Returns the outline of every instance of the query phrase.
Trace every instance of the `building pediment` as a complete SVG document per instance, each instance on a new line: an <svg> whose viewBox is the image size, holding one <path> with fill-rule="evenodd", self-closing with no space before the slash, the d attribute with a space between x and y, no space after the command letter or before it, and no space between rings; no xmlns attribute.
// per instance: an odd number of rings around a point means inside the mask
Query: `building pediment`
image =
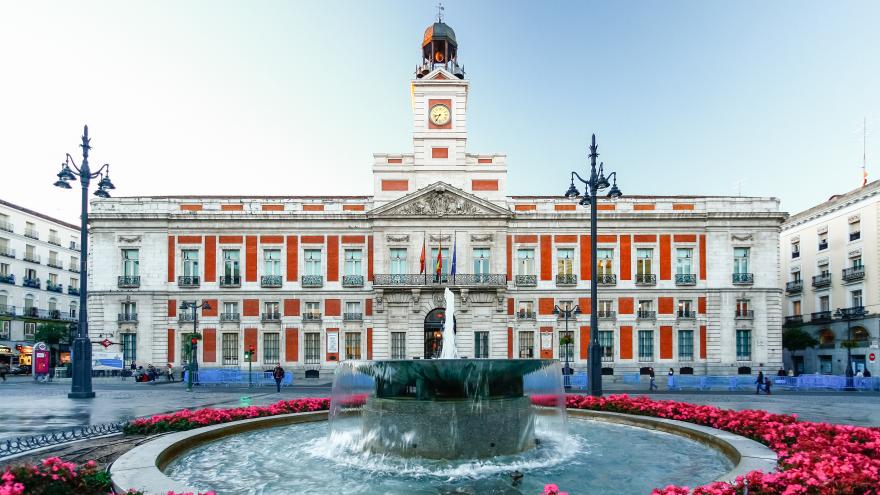
<svg viewBox="0 0 880 495"><path fill-rule="evenodd" d="M508 217L512 215L510 210L496 205L488 201L468 193L443 182L437 182L371 211L371 217L503 217Z"/></svg>

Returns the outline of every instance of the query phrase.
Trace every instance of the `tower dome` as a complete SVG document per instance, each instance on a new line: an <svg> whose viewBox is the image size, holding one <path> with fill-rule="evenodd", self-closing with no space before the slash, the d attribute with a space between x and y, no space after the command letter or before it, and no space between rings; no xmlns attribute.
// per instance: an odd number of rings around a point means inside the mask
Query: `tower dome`
<svg viewBox="0 0 880 495"><path fill-rule="evenodd" d="M422 42L422 62L416 71L416 78L422 78L436 68L443 67L460 79L464 79L464 69L457 64L457 54L458 46L454 30L442 20L442 6L437 20L425 30Z"/></svg>

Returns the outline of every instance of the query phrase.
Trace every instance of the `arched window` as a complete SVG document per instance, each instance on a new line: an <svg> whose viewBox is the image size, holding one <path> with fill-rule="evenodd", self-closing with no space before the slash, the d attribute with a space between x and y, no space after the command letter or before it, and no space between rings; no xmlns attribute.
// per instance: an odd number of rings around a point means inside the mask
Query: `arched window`
<svg viewBox="0 0 880 495"><path fill-rule="evenodd" d="M53 297L48 300L48 304L47 308L50 312L54 312L57 308L57 299Z"/></svg>
<svg viewBox="0 0 880 495"><path fill-rule="evenodd" d="M867 344L869 340L869 333L867 329L863 327L853 327L851 330L852 340L858 343L863 343Z"/></svg>
<svg viewBox="0 0 880 495"><path fill-rule="evenodd" d="M69 308L69 316L72 318L76 318L77 312L78 303L74 301L70 303Z"/></svg>

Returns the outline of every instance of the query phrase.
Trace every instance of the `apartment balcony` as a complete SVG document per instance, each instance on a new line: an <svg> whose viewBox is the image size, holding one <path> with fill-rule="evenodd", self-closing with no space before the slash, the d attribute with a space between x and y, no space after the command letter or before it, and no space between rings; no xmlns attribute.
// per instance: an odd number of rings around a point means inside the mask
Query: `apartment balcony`
<svg viewBox="0 0 880 495"><path fill-rule="evenodd" d="M732 280L733 284L738 285L750 285L754 283L754 273L732 273Z"/></svg>
<svg viewBox="0 0 880 495"><path fill-rule="evenodd" d="M68 270L75 273L79 273L80 271L80 267L79 263L77 263L71 262L68 267Z"/></svg>
<svg viewBox="0 0 880 495"><path fill-rule="evenodd" d="M811 323L818 323L829 322L832 320L832 316L831 311L820 311L811 313Z"/></svg>
<svg viewBox="0 0 880 495"><path fill-rule="evenodd" d="M318 288L323 287L323 275L303 275L301 278L301 284L303 288Z"/></svg>
<svg viewBox="0 0 880 495"><path fill-rule="evenodd" d="M818 244L818 250L820 251L824 250L828 248L828 244L827 239L826 241L820 242Z"/></svg>
<svg viewBox="0 0 880 495"><path fill-rule="evenodd" d="M80 295L80 291L78 287L74 287L69 285L67 287L67 291L69 295L75 296L79 296Z"/></svg>
<svg viewBox="0 0 880 495"><path fill-rule="evenodd" d="M612 319L616 318L616 313L615 311L607 310L598 310L598 318L603 319Z"/></svg>
<svg viewBox="0 0 880 495"><path fill-rule="evenodd" d="M40 289L40 279L38 278L24 278L22 281L22 286L36 289Z"/></svg>
<svg viewBox="0 0 880 495"><path fill-rule="evenodd" d="M536 314L534 311L520 310L516 312L516 318L519 320L535 320L536 318Z"/></svg>
<svg viewBox="0 0 880 495"><path fill-rule="evenodd" d="M322 313L314 312L307 312L302 314L303 322L320 322L322 319Z"/></svg>
<svg viewBox="0 0 880 495"><path fill-rule="evenodd" d="M22 258L25 261L34 263L39 264L41 263L41 259L40 256L34 253L25 253Z"/></svg>
<svg viewBox="0 0 880 495"><path fill-rule="evenodd" d="M280 312L265 312L261 314L261 321L266 322L280 322L281 318Z"/></svg>
<svg viewBox="0 0 880 495"><path fill-rule="evenodd" d="M675 274L675 284L678 286L691 286L696 285L696 274Z"/></svg>
<svg viewBox="0 0 880 495"><path fill-rule="evenodd" d="M7 249L0 250L0 256L4 256L5 257L14 259L16 257L15 250L10 248L5 248Z"/></svg>
<svg viewBox="0 0 880 495"><path fill-rule="evenodd" d="M573 286L577 285L577 276L573 274L561 274L556 276L556 286Z"/></svg>
<svg viewBox="0 0 880 495"><path fill-rule="evenodd" d="M43 310L36 307L25 307L21 316L46 320L56 320L73 321L74 317L68 313L63 313L59 310Z"/></svg>
<svg viewBox="0 0 880 495"><path fill-rule="evenodd" d="M792 315L784 317L784 322L783 327L794 327L803 324L803 315Z"/></svg>
<svg viewBox="0 0 880 495"><path fill-rule="evenodd" d="M240 322L240 313L236 312L231 312L229 313L220 313L220 322Z"/></svg>
<svg viewBox="0 0 880 495"><path fill-rule="evenodd" d="M8 232L14 232L14 228L12 223L10 222L4 221L0 221L0 230L2 230Z"/></svg>
<svg viewBox="0 0 880 495"><path fill-rule="evenodd" d="M373 283L374 287L385 288L423 287L427 286L444 287L451 286L470 287L503 288L507 285L506 274L459 274L453 275L443 274L439 276L432 274L375 274Z"/></svg>
<svg viewBox="0 0 880 495"><path fill-rule="evenodd" d="M638 310L637 313L637 319L642 320L655 320L656 318L656 311L642 310Z"/></svg>
<svg viewBox="0 0 880 495"><path fill-rule="evenodd" d="M0 283L10 284L14 285L15 283L15 278L14 274L8 273L10 274L0 274Z"/></svg>
<svg viewBox="0 0 880 495"><path fill-rule="evenodd" d="M860 239L860 231L855 231L857 232L850 232L849 235L849 241L854 241Z"/></svg>
<svg viewBox="0 0 880 495"><path fill-rule="evenodd" d="M226 275L219 277L219 286L222 288L236 288L241 287L241 277L238 275Z"/></svg>
<svg viewBox="0 0 880 495"><path fill-rule="evenodd" d="M363 313L359 312L345 312L347 313L343 313L343 320L346 321L362 321L363 319Z"/></svg>
<svg viewBox="0 0 880 495"><path fill-rule="evenodd" d="M616 285L617 281L616 274L601 274L596 276L598 285L607 286L612 286Z"/></svg>
<svg viewBox="0 0 880 495"><path fill-rule="evenodd" d="M844 319L854 319L864 317L866 313L864 306L853 306L855 307L843 308L839 309L839 316Z"/></svg>
<svg viewBox="0 0 880 495"><path fill-rule="evenodd" d="M9 316L15 316L16 314L16 308L15 306L7 305L0 305L0 315Z"/></svg>
<svg viewBox="0 0 880 495"><path fill-rule="evenodd" d="M69 244L69 248L70 250L79 251L81 250L80 244L79 243L75 241L71 241Z"/></svg>
<svg viewBox="0 0 880 495"><path fill-rule="evenodd" d="M48 238L47 242L54 245L61 246L61 240L59 236L55 235L50 235Z"/></svg>
<svg viewBox="0 0 880 495"><path fill-rule="evenodd" d="M260 281L260 285L264 288L278 288L282 287L282 276L278 275L262 275Z"/></svg>
<svg viewBox="0 0 880 495"><path fill-rule="evenodd" d="M178 286L182 288L198 288L200 285L200 276L178 276Z"/></svg>
<svg viewBox="0 0 880 495"><path fill-rule="evenodd" d="M138 321L137 313L119 313L117 322L122 323L132 323Z"/></svg>
<svg viewBox="0 0 880 495"><path fill-rule="evenodd" d="M39 234L37 230L35 229L30 229L26 228L23 234L27 237L39 240Z"/></svg>
<svg viewBox="0 0 880 495"><path fill-rule="evenodd" d="M118 288L138 288L140 285L140 276L118 276Z"/></svg>
<svg viewBox="0 0 880 495"><path fill-rule="evenodd" d="M800 252L798 251L792 251L791 256L792 259L798 259L800 256Z"/></svg>
<svg viewBox="0 0 880 495"><path fill-rule="evenodd" d="M515 285L518 287L535 287L537 284L537 275L515 275Z"/></svg>
<svg viewBox="0 0 880 495"><path fill-rule="evenodd" d="M696 318L696 312L692 310L678 310L677 313L677 318L680 319L691 320Z"/></svg>
<svg viewBox="0 0 880 495"><path fill-rule="evenodd" d="M63 265L60 260L50 258L47 262L46 265L50 267L60 269L64 269Z"/></svg>
<svg viewBox="0 0 880 495"><path fill-rule="evenodd" d="M59 293L63 293L63 286L60 284L53 284L52 282L47 280L46 283L46 290L49 291Z"/></svg>
<svg viewBox="0 0 880 495"><path fill-rule="evenodd" d="M847 268L842 270L842 278L844 282L851 282L858 281L864 279L865 275L865 270L864 266L859 266Z"/></svg>
<svg viewBox="0 0 880 495"><path fill-rule="evenodd" d="M364 277L361 275L343 275L342 286L345 287L350 287L355 288L364 286Z"/></svg>
<svg viewBox="0 0 880 495"><path fill-rule="evenodd" d="M754 310L742 309L737 309L735 313L735 318L738 319L754 319Z"/></svg>
<svg viewBox="0 0 880 495"><path fill-rule="evenodd" d="M812 285L814 288L825 287L830 286L832 281L830 273L822 273L824 274L817 275L812 277Z"/></svg>
<svg viewBox="0 0 880 495"><path fill-rule="evenodd" d="M791 294L794 293L798 293L802 292L803 286L803 280L793 280L795 281L790 281L786 283L786 292Z"/></svg>
<svg viewBox="0 0 880 495"><path fill-rule="evenodd" d="M653 286L657 284L656 274L650 273L648 274L636 274L635 283L638 286Z"/></svg>

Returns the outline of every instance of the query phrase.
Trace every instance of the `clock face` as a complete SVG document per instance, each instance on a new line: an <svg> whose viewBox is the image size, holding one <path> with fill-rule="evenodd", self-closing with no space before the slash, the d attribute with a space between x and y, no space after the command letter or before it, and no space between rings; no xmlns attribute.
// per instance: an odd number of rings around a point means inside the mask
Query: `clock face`
<svg viewBox="0 0 880 495"><path fill-rule="evenodd" d="M450 119L450 110L446 105L438 104L431 107L429 115L431 122L435 125L440 126L444 125L448 123Z"/></svg>

